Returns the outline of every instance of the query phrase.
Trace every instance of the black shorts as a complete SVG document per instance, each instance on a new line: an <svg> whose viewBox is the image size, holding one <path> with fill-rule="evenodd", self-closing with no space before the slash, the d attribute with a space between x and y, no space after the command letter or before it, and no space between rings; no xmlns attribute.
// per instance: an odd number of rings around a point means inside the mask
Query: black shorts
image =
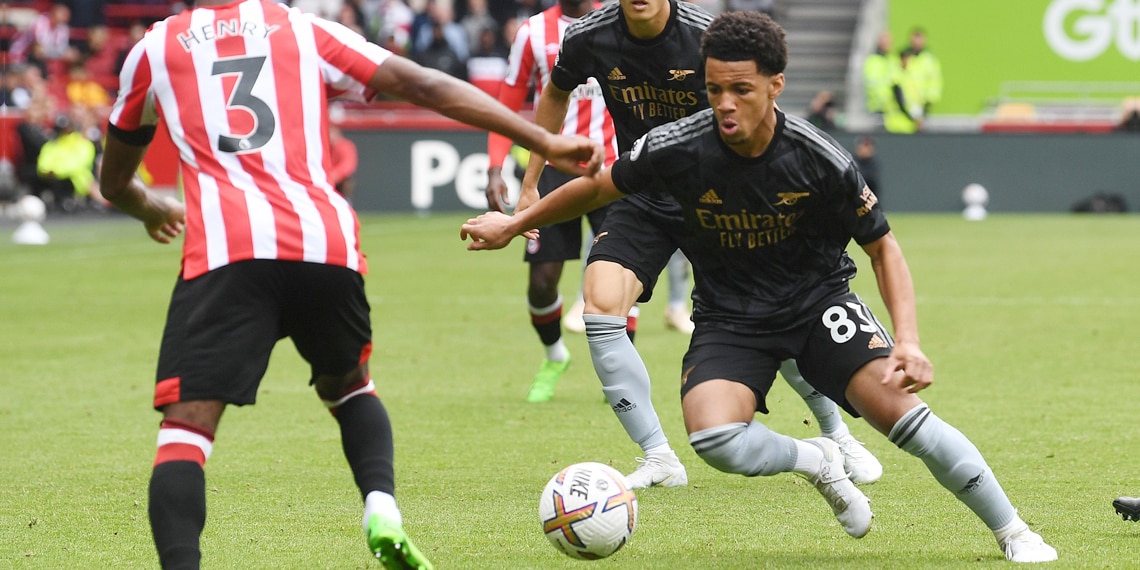
<svg viewBox="0 0 1140 570"><path fill-rule="evenodd" d="M371 350L370 310L361 275L352 269L316 263L266 260L248 260L227 265L188 281L180 277L172 294L160 351L156 381L155 408L179 401L217 400L236 405L254 404L258 387L267 367L272 349L280 338L291 337L299 353L311 366L310 384L318 375L343 375L368 360Z"/></svg>
<svg viewBox="0 0 1140 570"><path fill-rule="evenodd" d="M769 334L743 334L719 328L714 324L698 323L682 365L681 397L702 381L722 379L738 382L751 388L757 399L757 411L767 414L766 397L782 361L795 358L802 375L809 383L857 418L859 413L846 401L845 390L855 372L873 359L889 356L894 340L857 295L849 292L834 298L806 322L788 331Z"/></svg>
<svg viewBox="0 0 1140 570"><path fill-rule="evenodd" d="M676 250L681 247L677 237L685 234L684 218L679 206L663 207L640 196L634 195L610 204L603 223L595 238L587 263L598 261L614 262L633 272L642 284L643 291L637 302L649 302L659 276Z"/></svg>
<svg viewBox="0 0 1140 570"><path fill-rule="evenodd" d="M561 262L580 258L582 247L582 226L581 217L568 221L539 228L539 239L527 241L524 259L527 263L546 262ZM576 177L562 172L552 167L547 167L542 172L537 187L540 197L544 197ZM589 213L585 216L590 224L592 230L597 232L605 216L608 207L603 207Z"/></svg>

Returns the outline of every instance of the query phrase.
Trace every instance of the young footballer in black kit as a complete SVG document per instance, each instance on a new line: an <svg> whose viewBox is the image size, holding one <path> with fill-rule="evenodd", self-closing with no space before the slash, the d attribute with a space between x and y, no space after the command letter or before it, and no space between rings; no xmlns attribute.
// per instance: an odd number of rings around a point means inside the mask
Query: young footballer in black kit
<svg viewBox="0 0 1140 570"><path fill-rule="evenodd" d="M650 131L599 176L572 181L514 218L491 212L464 224L462 234L475 238L469 249L498 248L522 231L573 216L627 196L646 194L670 195L678 201L685 231L680 245L692 261L696 279L694 314L696 329L682 365L682 407L692 447L707 463L721 471L751 476L793 472L808 478L824 497L849 535L860 537L869 532L872 516L867 499L847 478L837 451L819 438L799 440L771 432L753 419L755 412L766 412L765 398L781 361L795 358L808 382L924 462L937 480L988 525L1007 559L1016 562L1054 561L1058 554L1020 518L978 449L959 431L936 416L916 395L933 382L932 365L920 348L913 285L906 261L874 194L867 188L851 156L832 139L805 120L779 112L775 101L784 88L787 51L783 30L767 16L745 12L724 13L709 26L702 43L710 109ZM857 268L844 250L853 239L868 255L894 328L894 339L848 285Z"/></svg>
<svg viewBox="0 0 1140 570"><path fill-rule="evenodd" d="M556 65L536 109L536 123L556 133L564 120L572 91L592 77L598 81L615 126L619 151L626 152L651 128L691 116L708 107L705 84L705 62L699 51L701 36L714 17L694 4L669 0L621 0L598 9L581 18L566 31ZM687 473L669 445L651 401L651 382L645 366L625 330L627 313L636 302L648 302L660 273L679 246L685 223L678 204L672 196L644 192L610 206L589 255L583 288L586 305L583 317L592 359L607 399L631 439L641 446L646 460L626 478L631 488L686 485ZM791 360L781 369L785 378L805 400L818 420L822 434L838 443L854 482L869 483L881 477L882 466L850 433L836 405L806 383ZM519 202L519 212L538 199L537 184L543 165L543 158L532 153Z"/></svg>

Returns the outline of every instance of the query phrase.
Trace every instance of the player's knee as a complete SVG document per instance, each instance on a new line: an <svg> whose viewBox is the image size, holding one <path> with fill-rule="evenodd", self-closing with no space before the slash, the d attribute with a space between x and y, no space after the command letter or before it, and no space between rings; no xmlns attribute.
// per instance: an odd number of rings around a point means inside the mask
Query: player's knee
<svg viewBox="0 0 1140 570"><path fill-rule="evenodd" d="M758 422L734 422L690 433L690 442L694 450L709 465L721 471L749 476L769 476L782 472L787 450L783 449L770 430Z"/></svg>
<svg viewBox="0 0 1140 570"><path fill-rule="evenodd" d="M729 473L743 473L743 464L740 460L740 452L743 447L744 440L748 424L741 422L735 422L693 432L690 436L690 443L696 453L709 465L721 471Z"/></svg>
<svg viewBox="0 0 1140 570"><path fill-rule="evenodd" d="M367 364L362 364L343 375L320 374L314 378L313 384L319 398L327 402L337 401L356 387L362 385L367 379L368 375Z"/></svg>
<svg viewBox="0 0 1140 570"><path fill-rule="evenodd" d="M547 263L533 265L529 277L528 294L533 297L548 299L552 302L557 298L558 292L558 286L561 274L561 264Z"/></svg>

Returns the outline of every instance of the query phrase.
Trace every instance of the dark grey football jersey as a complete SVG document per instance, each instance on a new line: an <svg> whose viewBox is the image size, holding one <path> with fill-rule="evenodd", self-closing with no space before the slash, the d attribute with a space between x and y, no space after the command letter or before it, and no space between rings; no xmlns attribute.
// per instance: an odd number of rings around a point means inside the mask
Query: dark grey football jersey
<svg viewBox="0 0 1140 570"><path fill-rule="evenodd" d="M685 119L653 129L611 167L617 189L627 193L664 193L679 202L686 224L685 251L695 268L694 319L742 332L778 332L804 322L830 297L846 292L857 268L845 251L850 241L865 245L885 235L890 228L874 194L866 185L850 154L828 135L801 118L777 112L777 126L771 143L760 157L750 158L737 155L720 140L713 111L707 110Z"/></svg>
<svg viewBox="0 0 1140 570"><path fill-rule="evenodd" d="M670 0L670 18L661 34L651 40L640 40L630 35L618 2L609 3L574 22L566 31L550 81L561 90L571 91L592 76L599 82L608 109L614 121L620 151L627 151L637 139L654 127L692 115L708 106L705 84L704 61L699 52L700 38L714 16L694 4Z"/></svg>

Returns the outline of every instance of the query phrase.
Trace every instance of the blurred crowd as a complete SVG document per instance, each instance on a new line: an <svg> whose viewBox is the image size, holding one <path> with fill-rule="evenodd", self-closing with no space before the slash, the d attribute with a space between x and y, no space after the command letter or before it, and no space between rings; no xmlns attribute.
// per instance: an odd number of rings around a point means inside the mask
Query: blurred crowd
<svg viewBox="0 0 1140 570"><path fill-rule="evenodd" d="M866 105L868 111L881 117L883 128L889 132L906 134L920 131L933 106L941 100L943 84L940 60L927 47L925 30L915 27L910 33L908 45L898 52L892 50L893 41L890 32L883 32L879 37L875 51L866 58L863 69Z"/></svg>

